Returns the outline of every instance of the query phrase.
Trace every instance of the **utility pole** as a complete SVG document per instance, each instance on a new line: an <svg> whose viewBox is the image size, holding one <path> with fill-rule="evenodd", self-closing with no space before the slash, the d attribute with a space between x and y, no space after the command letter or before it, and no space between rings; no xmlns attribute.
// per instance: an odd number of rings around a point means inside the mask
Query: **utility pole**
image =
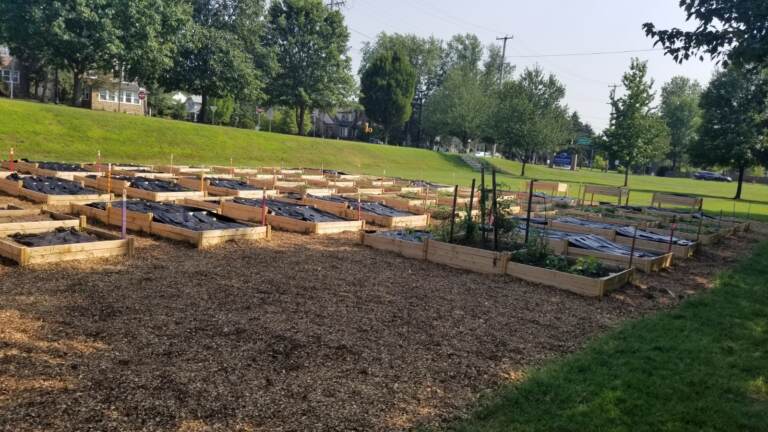
<svg viewBox="0 0 768 432"><path fill-rule="evenodd" d="M341 10L341 6L342 7L346 5L346 0L330 0L327 4L327 5L331 11L336 10Z"/></svg>
<svg viewBox="0 0 768 432"><path fill-rule="evenodd" d="M504 69L506 61L506 52L507 44L508 40L512 40L513 36L506 35L503 37L496 38L497 41L503 41L502 57L502 61L501 61L499 74L500 78L500 84L504 83L503 82L504 76Z"/></svg>

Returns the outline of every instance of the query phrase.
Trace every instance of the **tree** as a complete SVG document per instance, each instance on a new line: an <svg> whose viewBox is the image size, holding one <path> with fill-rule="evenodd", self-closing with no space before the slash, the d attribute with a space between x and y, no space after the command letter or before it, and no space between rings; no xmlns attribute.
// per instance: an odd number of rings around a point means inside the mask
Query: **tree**
<svg viewBox="0 0 768 432"><path fill-rule="evenodd" d="M662 87L661 105L660 109L661 115L670 131L670 149L668 157L672 162L671 171L675 171L681 158L687 153L687 148L695 139L696 129L700 120L699 100L702 90L699 83L682 76L675 76Z"/></svg>
<svg viewBox="0 0 768 432"><path fill-rule="evenodd" d="M663 121L651 108L655 95L653 91L653 81L647 78L647 63L636 59L632 59L629 71L624 74L622 82L625 89L625 95L621 97L616 97L615 89L610 93L612 112L609 127L605 133L607 140L608 152L611 157L622 161L625 169L624 187L628 186L629 175L632 168L638 165L648 163L666 153L668 146L668 131Z"/></svg>
<svg viewBox="0 0 768 432"><path fill-rule="evenodd" d="M416 77L412 116L406 124L403 133L404 142L408 143L415 132L417 142L421 142L422 132L423 107L442 82L445 74L442 63L445 49L442 41L433 37L424 38L411 34L392 34L380 33L374 43L365 42L361 51L362 57L359 72L361 76L376 56L381 53L393 50L397 50L405 55L409 60L416 73ZM392 138L397 134L393 134L389 137Z"/></svg>
<svg viewBox="0 0 768 432"><path fill-rule="evenodd" d="M176 61L163 80L166 88L178 89L202 96L202 107L198 122L208 122L210 118L210 98L221 98L236 94L241 98L256 99L262 97L263 79L262 72L256 68L256 62L249 53L251 49L244 41L242 34L249 31L243 27L242 22L257 23L263 12L264 0L194 0L193 20L184 31ZM253 24L249 32L261 33L261 25Z"/></svg>
<svg viewBox="0 0 768 432"><path fill-rule="evenodd" d="M546 76L540 68L526 69L518 80L505 82L496 96L491 116L492 124L491 128L495 139L502 145L505 153L518 156L522 162L521 176L525 176L525 169L536 153L543 152L548 153L570 137L571 127L566 107L562 106L561 102L565 95L565 87L552 75Z"/></svg>
<svg viewBox="0 0 768 432"><path fill-rule="evenodd" d="M679 0L680 7L684 9L688 20L694 20L699 23L694 30L683 30L676 28L665 30L658 30L652 22L643 25L646 35L656 40L655 45L662 45L668 54L678 62L682 62L692 57L703 59L705 54L714 59L722 61L726 66L730 61L738 65L761 64L765 65L768 58L768 8L763 0Z"/></svg>
<svg viewBox="0 0 768 432"><path fill-rule="evenodd" d="M478 72L465 67L458 67L449 72L443 84L425 105L424 124L427 131L433 135L448 135L458 138L466 149L469 149L469 142L482 134L486 121L488 110L488 99L481 82L481 78Z"/></svg>
<svg viewBox="0 0 768 432"><path fill-rule="evenodd" d="M385 144L388 144L391 130L400 127L410 118L412 111L412 102L414 95L417 76L408 59L397 50L380 53L363 73L361 79L361 88L362 94L360 102L365 108L366 114L370 119L383 127Z"/></svg>
<svg viewBox="0 0 768 432"><path fill-rule="evenodd" d="M697 139L689 152L694 164L728 166L738 169L739 174L737 190L734 199L741 199L745 170L760 163L768 163L768 143L766 139L768 124L768 78L764 72L738 70L732 67L718 73L701 96L702 120Z"/></svg>
<svg viewBox="0 0 768 432"><path fill-rule="evenodd" d="M451 40L447 43L443 63L443 69L446 71L457 68L463 68L475 72L479 71L483 57L484 52L482 43L476 35L472 34L465 34L461 35L454 35Z"/></svg>
<svg viewBox="0 0 768 432"><path fill-rule="evenodd" d="M340 11L334 11L327 8L321 0L277 0L270 3L263 43L280 66L271 78L267 91L270 101L274 105L282 105L295 109L298 129L300 134L305 134L305 115L307 111L317 108L329 108L340 104L352 94L355 87L351 72L351 61L347 54L348 48L349 34Z"/></svg>

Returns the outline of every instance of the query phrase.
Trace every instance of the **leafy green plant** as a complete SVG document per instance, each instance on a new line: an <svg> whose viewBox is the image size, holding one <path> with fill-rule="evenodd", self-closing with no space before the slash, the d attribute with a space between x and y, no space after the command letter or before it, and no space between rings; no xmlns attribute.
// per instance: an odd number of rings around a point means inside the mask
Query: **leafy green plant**
<svg viewBox="0 0 768 432"><path fill-rule="evenodd" d="M573 265L567 270L571 273L589 277L603 277L608 275L609 273L600 261L593 257L589 257L585 258L579 258L574 265Z"/></svg>

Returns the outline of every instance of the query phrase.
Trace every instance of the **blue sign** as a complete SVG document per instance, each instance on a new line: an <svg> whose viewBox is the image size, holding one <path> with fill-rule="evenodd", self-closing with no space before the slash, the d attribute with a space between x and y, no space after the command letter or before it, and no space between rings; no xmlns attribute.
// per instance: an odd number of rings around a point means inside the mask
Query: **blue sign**
<svg viewBox="0 0 768 432"><path fill-rule="evenodd" d="M556 154L553 160L553 165L558 166L564 166L571 167L573 159L570 152L561 152Z"/></svg>

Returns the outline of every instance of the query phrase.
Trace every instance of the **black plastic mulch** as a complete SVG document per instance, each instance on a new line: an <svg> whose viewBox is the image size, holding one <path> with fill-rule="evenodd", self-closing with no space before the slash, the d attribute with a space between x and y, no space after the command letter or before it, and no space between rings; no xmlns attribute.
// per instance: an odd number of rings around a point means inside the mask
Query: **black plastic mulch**
<svg viewBox="0 0 768 432"><path fill-rule="evenodd" d="M257 190L261 190L261 188L251 185L246 182L237 180L230 179L214 178L208 178L211 186L218 187L235 190L252 191Z"/></svg>
<svg viewBox="0 0 768 432"><path fill-rule="evenodd" d="M131 182L131 187L152 192L181 192L192 191L192 189L186 188L173 182L157 179L141 177L128 178Z"/></svg>
<svg viewBox="0 0 768 432"><path fill-rule="evenodd" d="M38 168L50 170L54 171L69 172L89 172L87 169L83 168L79 165L62 163L52 162L35 162L38 164Z"/></svg>
<svg viewBox="0 0 768 432"><path fill-rule="evenodd" d="M126 209L130 211L141 213L152 213L153 217L153 221L184 228L195 231L246 228L250 226L238 222L233 219L218 215L212 212L196 208L172 204L161 203L139 200L131 200L126 202ZM108 203L100 202L89 204L89 206L104 210ZM115 201L112 206L122 209L122 201Z"/></svg>
<svg viewBox="0 0 768 432"><path fill-rule="evenodd" d="M564 217L556 219L559 222L593 228L615 230L617 234L626 237L635 237L635 228L630 226L624 226L593 221L570 217ZM672 243L677 245L686 246L692 245L695 242L675 237L671 237L667 235L658 234L640 229L636 229L636 233L637 239L665 243Z"/></svg>
<svg viewBox="0 0 768 432"><path fill-rule="evenodd" d="M74 228L59 228L54 231L44 233L30 234L24 234L18 233L8 236L18 243L28 247L34 247L49 246L71 244L96 242L102 240L98 237L88 233L79 231Z"/></svg>
<svg viewBox="0 0 768 432"><path fill-rule="evenodd" d="M14 173L6 177L7 179L17 181L21 180L24 188L30 190L50 195L84 195L99 194L99 191L89 188L83 187L78 183L53 177L43 176L33 176L23 177Z"/></svg>
<svg viewBox="0 0 768 432"><path fill-rule="evenodd" d="M428 239L433 239L433 235L430 231L400 230L395 231L382 231L375 234L377 236L385 237L405 241L422 243Z"/></svg>
<svg viewBox="0 0 768 432"><path fill-rule="evenodd" d="M265 203L268 209L277 216L281 216L308 222L338 222L347 220L328 212L323 211L308 205L295 204L281 201L267 199ZM262 205L262 200L245 199L241 198L234 198L236 203L260 208Z"/></svg>
<svg viewBox="0 0 768 432"><path fill-rule="evenodd" d="M381 216L396 217L401 217L414 216L415 214L399 210L383 204L369 201L361 201L359 203L361 211ZM313 198L332 202L346 203L350 205L352 209L358 209L358 201L356 198L334 195L332 196L313 196Z"/></svg>

